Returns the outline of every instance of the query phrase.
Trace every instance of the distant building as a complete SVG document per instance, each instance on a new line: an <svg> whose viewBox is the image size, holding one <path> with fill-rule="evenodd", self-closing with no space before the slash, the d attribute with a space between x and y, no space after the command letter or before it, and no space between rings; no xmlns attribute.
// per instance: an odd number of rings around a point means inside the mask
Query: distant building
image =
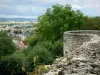
<svg viewBox="0 0 100 75"><path fill-rule="evenodd" d="M26 47L23 41L20 41L20 43L19 41L17 45L19 46L17 47L22 49Z"/></svg>

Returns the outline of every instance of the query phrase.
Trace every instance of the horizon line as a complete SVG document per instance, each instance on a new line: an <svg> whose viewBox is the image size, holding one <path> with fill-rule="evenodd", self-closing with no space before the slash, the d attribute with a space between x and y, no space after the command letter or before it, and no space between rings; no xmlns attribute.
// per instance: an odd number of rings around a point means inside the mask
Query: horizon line
<svg viewBox="0 0 100 75"><path fill-rule="evenodd" d="M27 16L15 15L0 15L0 18L32 18L37 19L39 17L37 16Z"/></svg>

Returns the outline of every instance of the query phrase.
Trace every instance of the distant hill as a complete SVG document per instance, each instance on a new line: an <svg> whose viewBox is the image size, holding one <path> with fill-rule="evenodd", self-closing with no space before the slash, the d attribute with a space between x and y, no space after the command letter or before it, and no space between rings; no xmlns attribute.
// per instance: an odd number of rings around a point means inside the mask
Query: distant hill
<svg viewBox="0 0 100 75"><path fill-rule="evenodd" d="M31 21L36 22L37 22L37 19L29 18L0 18L0 22L33 22Z"/></svg>

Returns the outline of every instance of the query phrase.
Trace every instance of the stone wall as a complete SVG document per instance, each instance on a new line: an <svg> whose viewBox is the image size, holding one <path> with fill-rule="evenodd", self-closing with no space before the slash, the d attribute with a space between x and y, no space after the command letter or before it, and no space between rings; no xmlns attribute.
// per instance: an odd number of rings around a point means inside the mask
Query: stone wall
<svg viewBox="0 0 100 75"><path fill-rule="evenodd" d="M64 33L64 57L58 58L57 58L51 66L51 70L46 74L43 75L100 75L100 31L90 30L80 30L78 31L68 31Z"/></svg>
<svg viewBox="0 0 100 75"><path fill-rule="evenodd" d="M79 30L77 31L68 31L64 32L64 37L63 35L64 39L64 47L62 48L64 48L63 52L64 50L64 55L65 57L69 55L68 54L70 55L70 52L80 47L83 43L91 40L92 37L93 39L94 35L100 35L100 31L96 30L95 31L93 30Z"/></svg>

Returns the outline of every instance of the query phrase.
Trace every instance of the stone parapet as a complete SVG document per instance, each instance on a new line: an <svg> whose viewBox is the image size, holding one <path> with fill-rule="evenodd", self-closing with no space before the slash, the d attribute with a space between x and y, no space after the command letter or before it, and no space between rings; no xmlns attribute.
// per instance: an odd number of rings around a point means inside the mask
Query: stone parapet
<svg viewBox="0 0 100 75"><path fill-rule="evenodd" d="M64 37L64 45L63 50L64 48L63 52L64 50L64 56L65 58L68 54L70 52L77 49L85 42L89 41L96 35L100 36L98 35L100 35L100 31L98 30L78 30L76 31L68 31L64 32L63 39Z"/></svg>

